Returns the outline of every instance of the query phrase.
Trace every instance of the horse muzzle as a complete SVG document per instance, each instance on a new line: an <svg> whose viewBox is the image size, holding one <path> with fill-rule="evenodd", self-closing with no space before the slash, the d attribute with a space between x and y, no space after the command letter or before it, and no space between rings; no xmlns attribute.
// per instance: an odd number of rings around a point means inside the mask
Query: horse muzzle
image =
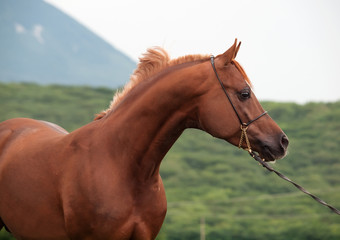
<svg viewBox="0 0 340 240"><path fill-rule="evenodd" d="M284 158L287 154L287 151L289 143L288 137L282 132L281 134L280 134L271 141L262 141L258 144L259 146L258 148L254 148L254 151L258 152L261 158L268 162L273 161Z"/></svg>

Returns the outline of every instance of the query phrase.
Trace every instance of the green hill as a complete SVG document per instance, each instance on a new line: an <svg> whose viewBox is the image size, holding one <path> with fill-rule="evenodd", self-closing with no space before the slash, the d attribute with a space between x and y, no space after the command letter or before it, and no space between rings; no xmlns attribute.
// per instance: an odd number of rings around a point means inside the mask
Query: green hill
<svg viewBox="0 0 340 240"><path fill-rule="evenodd" d="M302 193L288 183L280 179L274 174L269 173L249 157L247 153L236 148L223 141L213 138L206 133L195 130L187 130L176 143L164 159L161 169L168 201L168 213L157 240L200 239L200 222L204 218L206 239L288 239L292 240L331 239L340 239L340 217ZM262 105L286 132L290 140L289 155L272 166L282 172L335 207L340 208L340 101L332 103L310 103L303 105L292 103L263 102ZM71 131L93 119L94 114L107 107L113 95L113 90L100 88L51 86L40 86L33 84L0 84L0 121L15 117L29 117L54 122ZM2 230L0 234L0 240L10 239L9 235Z"/></svg>

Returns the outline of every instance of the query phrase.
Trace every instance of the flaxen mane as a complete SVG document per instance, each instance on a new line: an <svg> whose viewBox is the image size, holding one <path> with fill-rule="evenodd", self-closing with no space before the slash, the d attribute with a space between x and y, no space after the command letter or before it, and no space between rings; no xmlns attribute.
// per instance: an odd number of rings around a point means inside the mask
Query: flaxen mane
<svg viewBox="0 0 340 240"><path fill-rule="evenodd" d="M210 57L207 55L189 55L177 58L178 59L170 59L169 55L163 48L159 47L148 48L147 52L142 55L139 59L140 61L137 68L131 76L129 81L122 90L115 94L109 108L103 111L96 116L95 120L101 119L122 100L127 93L142 81L146 79L168 67L184 63L189 62L200 60L205 60Z"/></svg>
<svg viewBox="0 0 340 240"><path fill-rule="evenodd" d="M148 49L139 59L140 61L137 68L131 76L129 82L125 85L123 89L115 94L109 108L96 115L95 120L101 119L110 111L124 98L127 93L142 81L163 70L166 68L176 65L189 62L201 60L207 60L211 57L208 55L190 55L184 56L174 59L170 59L169 55L163 48L159 47L154 47ZM234 59L231 60L237 68L244 77L248 84L251 86L251 83L244 70L240 64Z"/></svg>

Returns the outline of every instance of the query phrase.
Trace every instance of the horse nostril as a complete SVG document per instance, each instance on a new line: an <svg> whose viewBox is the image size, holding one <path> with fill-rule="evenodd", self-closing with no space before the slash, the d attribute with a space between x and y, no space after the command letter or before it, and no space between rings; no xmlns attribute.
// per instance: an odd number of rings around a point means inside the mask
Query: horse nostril
<svg viewBox="0 0 340 240"><path fill-rule="evenodd" d="M289 142L288 138L284 133L281 139L281 144L282 148L286 150L288 146Z"/></svg>

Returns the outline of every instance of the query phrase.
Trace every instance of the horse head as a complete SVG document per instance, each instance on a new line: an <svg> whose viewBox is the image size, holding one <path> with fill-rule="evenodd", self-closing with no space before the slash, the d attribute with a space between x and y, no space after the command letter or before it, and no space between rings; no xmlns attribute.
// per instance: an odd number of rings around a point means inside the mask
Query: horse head
<svg viewBox="0 0 340 240"><path fill-rule="evenodd" d="M286 155L288 145L289 141L286 135L267 113L262 107L252 90L252 85L242 67L235 59L240 46L235 39L235 43L225 52L215 58L211 56L211 70L204 84L207 90L202 96L199 106L199 122L198 127L216 137L226 140L232 144L243 148L249 151L257 151L265 161L271 161L282 158Z"/></svg>

